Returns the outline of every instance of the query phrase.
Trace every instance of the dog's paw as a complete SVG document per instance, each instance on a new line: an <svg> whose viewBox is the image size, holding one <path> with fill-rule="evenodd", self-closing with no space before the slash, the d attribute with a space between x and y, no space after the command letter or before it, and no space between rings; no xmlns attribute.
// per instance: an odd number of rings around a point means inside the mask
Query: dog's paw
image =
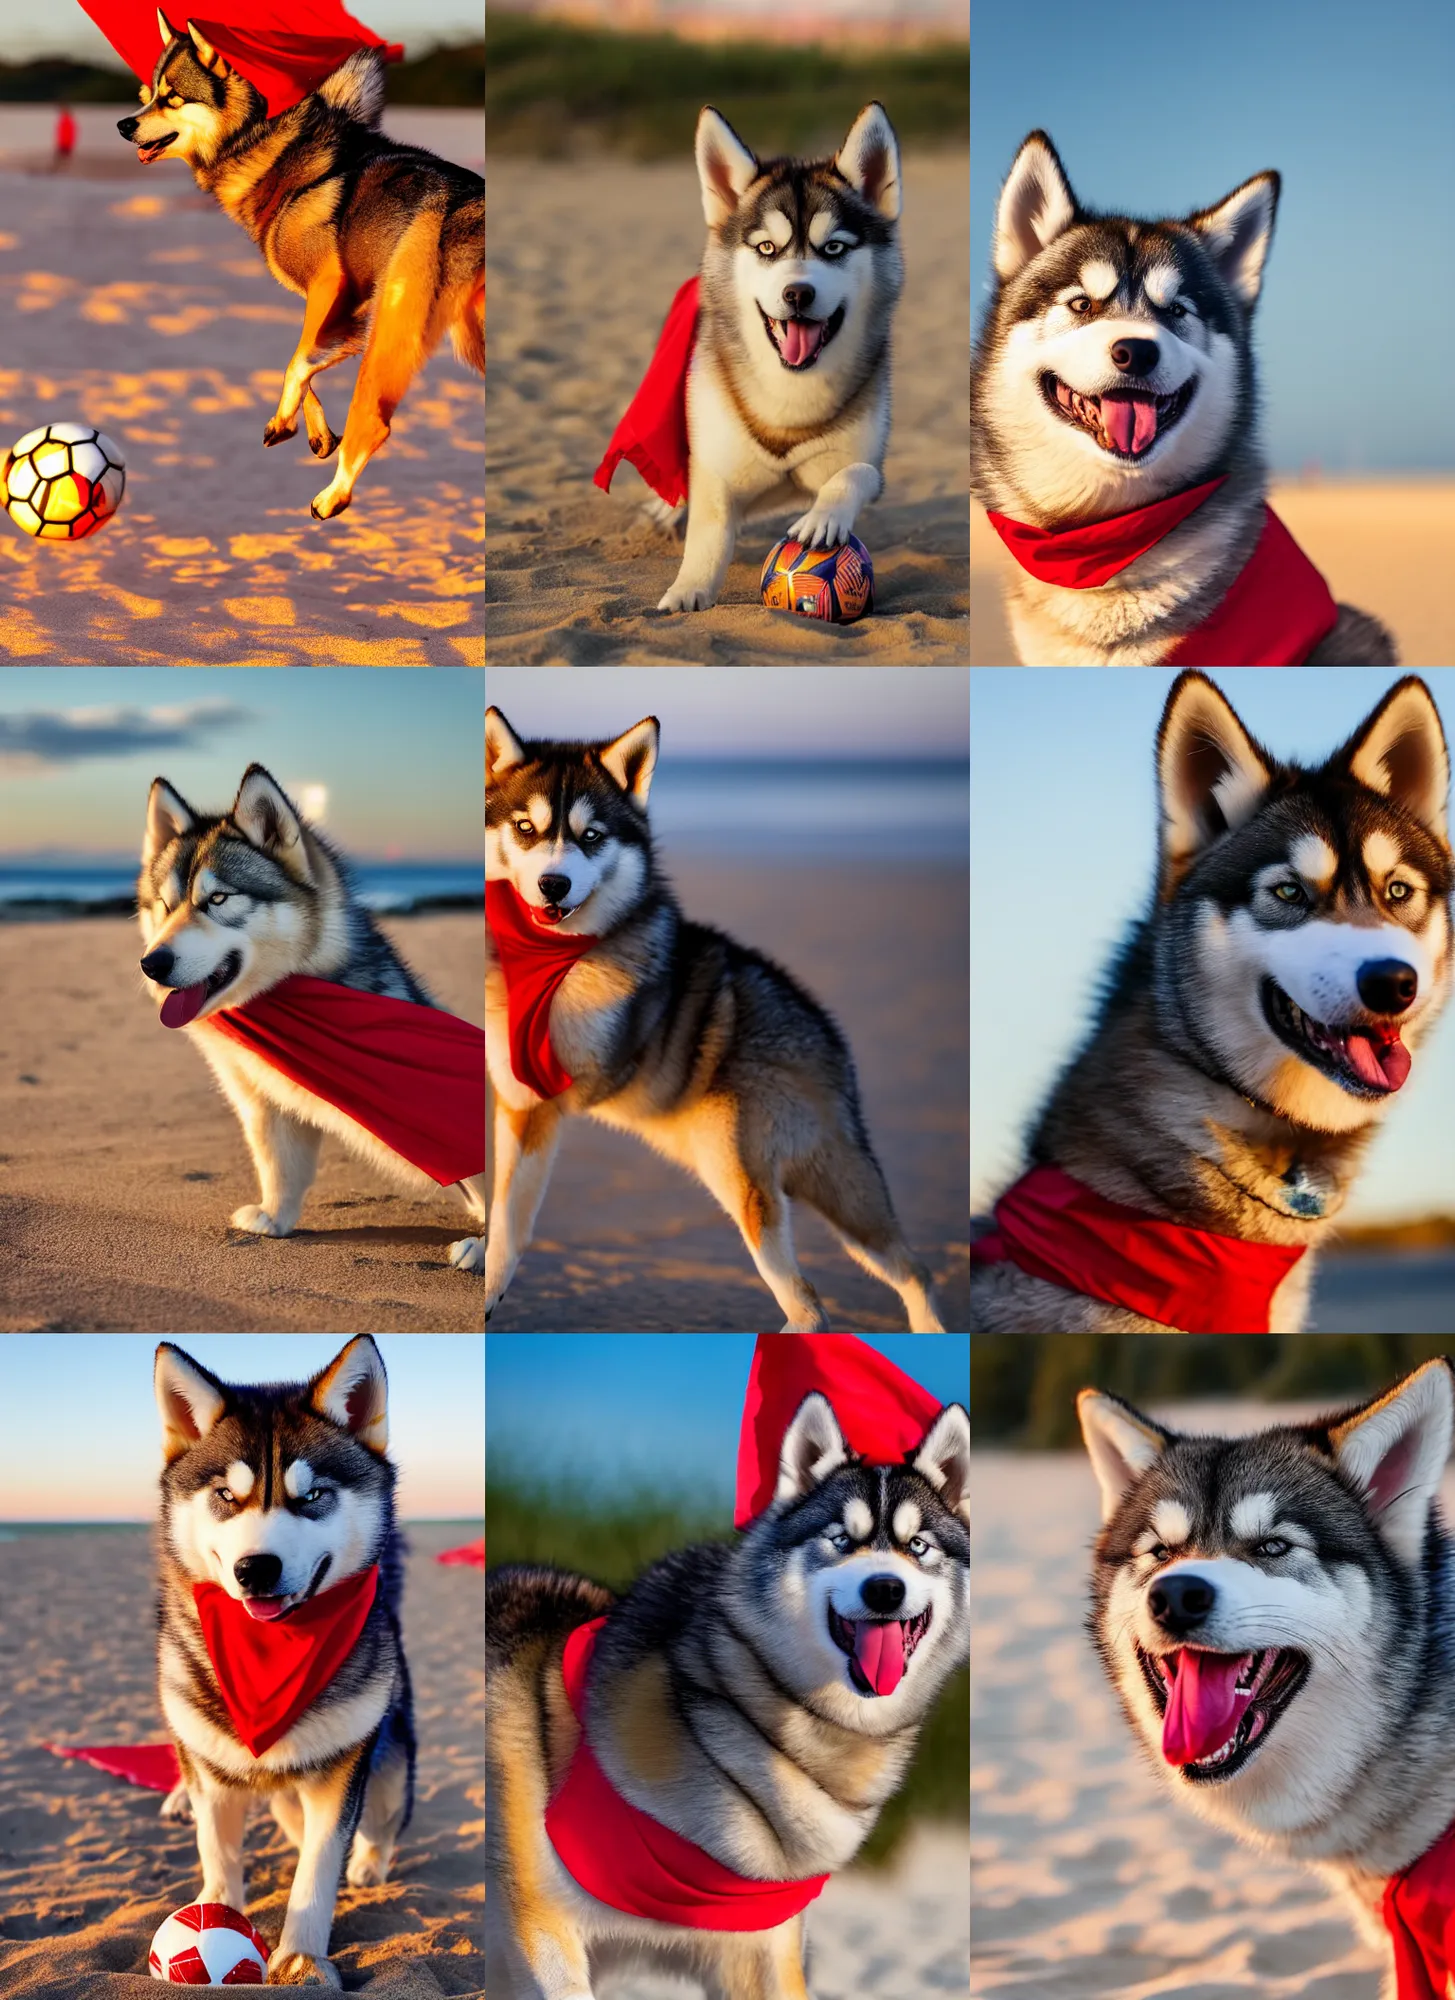
<svg viewBox="0 0 1455 2000"><path fill-rule="evenodd" d="M308 436L309 448L314 455L321 460L329 459L336 451L341 439L325 424L320 432L316 434L310 429Z"/></svg>
<svg viewBox="0 0 1455 2000"><path fill-rule="evenodd" d="M330 1960L304 1953L292 1952L285 1955L275 1952L269 1960L266 1983L275 1985L320 1986L342 1989L342 1978Z"/></svg>
<svg viewBox="0 0 1455 2000"><path fill-rule="evenodd" d="M190 1822L194 1817L190 1796L184 1783L179 1783L165 1798L160 1808L160 1817L166 1820Z"/></svg>
<svg viewBox="0 0 1455 2000"><path fill-rule="evenodd" d="M379 1886L387 1881L391 1855L356 1833L352 1846L344 1878L349 1886L357 1888Z"/></svg>
<svg viewBox="0 0 1455 2000"><path fill-rule="evenodd" d="M788 537L808 547L832 547L844 543L853 529L855 510L850 507L819 502L788 527Z"/></svg>
<svg viewBox="0 0 1455 2000"><path fill-rule="evenodd" d="M289 1233L268 1211L254 1203L235 1209L230 1218L230 1226L252 1234L271 1237L280 1237Z"/></svg>
<svg viewBox="0 0 1455 2000"><path fill-rule="evenodd" d="M716 601L716 591L706 586L683 586L679 583L675 583L658 603L657 610L665 612L694 612L709 609Z"/></svg>
<svg viewBox="0 0 1455 2000"><path fill-rule="evenodd" d="M485 1265L485 1239L478 1237L467 1237L458 1240L450 1245L448 1254L450 1266L469 1273L482 1273Z"/></svg>
<svg viewBox="0 0 1455 2000"><path fill-rule="evenodd" d="M275 417L266 424L263 434L263 442L266 447L272 447L295 436L297 428L296 420L286 424L281 422Z"/></svg>
<svg viewBox="0 0 1455 2000"><path fill-rule="evenodd" d="M640 511L653 526L679 541L683 539L685 529L686 511L685 503L672 507L653 492L641 502Z"/></svg>
<svg viewBox="0 0 1455 2000"><path fill-rule="evenodd" d="M316 494L310 504L310 512L315 519L327 520L341 513L351 504L352 494L348 491L340 492L332 484Z"/></svg>

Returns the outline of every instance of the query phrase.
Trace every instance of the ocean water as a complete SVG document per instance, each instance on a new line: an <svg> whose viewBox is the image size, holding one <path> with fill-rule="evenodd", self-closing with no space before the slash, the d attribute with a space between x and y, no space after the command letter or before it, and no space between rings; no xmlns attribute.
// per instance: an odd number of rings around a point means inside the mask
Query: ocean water
<svg viewBox="0 0 1455 2000"><path fill-rule="evenodd" d="M60 907L75 905L77 912L132 903L136 874L134 862L48 862L20 867L0 866L0 914L16 914L16 904L42 903ZM352 869L361 899L370 909L402 914L444 898L454 901L483 900L484 869L481 863L358 863Z"/></svg>
<svg viewBox="0 0 1455 2000"><path fill-rule="evenodd" d="M651 818L660 849L669 865L674 852L757 858L772 855L785 860L933 859L968 864L968 762L949 756L942 761L667 760L660 769L651 790Z"/></svg>

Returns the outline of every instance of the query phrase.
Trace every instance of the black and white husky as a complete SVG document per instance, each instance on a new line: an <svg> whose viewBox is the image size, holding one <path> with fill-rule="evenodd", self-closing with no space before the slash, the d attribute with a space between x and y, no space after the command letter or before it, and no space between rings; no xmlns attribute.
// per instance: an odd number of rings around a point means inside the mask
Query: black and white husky
<svg viewBox="0 0 1455 2000"><path fill-rule="evenodd" d="M848 1450L828 1399L814 1392L802 1403L783 1442L775 1500L736 1543L679 1550L646 1572L620 1601L591 1580L544 1568L508 1567L487 1576L487 1968L491 2000L590 2000L595 1977L630 1965L697 1979L722 2000L806 2000L803 1917L755 1932L692 1930L626 1915L588 1895L564 1868L546 1832L542 1808L572 1756L580 1730L561 1696L563 1646L572 1629L606 1615L590 1671L587 1740L613 1787L633 1805L735 1873L768 1884L814 1877L848 1865L904 1776L920 1728L946 1680L969 1656L969 1418L958 1404L945 1408L903 1466L868 1467Z"/></svg>
<svg viewBox="0 0 1455 2000"><path fill-rule="evenodd" d="M269 1963L269 1984L343 1985L327 1954L338 1886L383 1883L412 1805L415 1748L410 1681L400 1629L403 1543L393 1521L394 1469L387 1455L387 1387L383 1361L368 1335L353 1339L327 1367L305 1384L242 1387L222 1382L170 1342L157 1348L154 1380L163 1433L158 1658L160 1700L181 1765L182 1783L161 1808L165 1816L195 1819L203 1880L200 1899L244 1910L243 1831L249 1804L264 1803L300 1851L282 1931ZM192 1586L212 1583L269 1624L376 1564L378 1591L353 1648L283 1736L256 1755L239 1740L205 1642Z"/></svg>
<svg viewBox="0 0 1455 2000"><path fill-rule="evenodd" d="M1446 815L1451 769L1438 713L1423 681L1401 678L1347 741L1314 770L1282 762L1254 741L1213 681L1189 671L1172 684L1157 738L1161 837L1154 897L1110 971L1091 1036L1057 1081L1027 1140L1028 1169L1057 1169L1122 1209L1243 1243L1312 1251L1328 1233L1348 1194L1372 1135L1418 1064L1418 1052L1449 997L1452 975L1451 893L1455 875ZM1035 1274L1013 1255L978 1264L972 1226L972 1332L1188 1330ZM1300 1331L1304 1321L1313 1255L1301 1255L1278 1286L1267 1326L1226 1325L1200 1331Z"/></svg>
<svg viewBox="0 0 1455 2000"><path fill-rule="evenodd" d="M1268 1852L1314 1865L1348 1897L1367 1936L1389 1948L1380 1908L1388 1878L1425 1856L1455 1820L1455 1553L1435 1501L1450 1449L1454 1395L1449 1361L1435 1359L1363 1406L1239 1439L1177 1434L1102 1391L1084 1390L1079 1400L1082 1429L1101 1490L1103 1524L1095 1549L1090 1628L1135 1733L1177 1797L1194 1812Z"/></svg>
<svg viewBox="0 0 1455 2000"><path fill-rule="evenodd" d="M1251 328L1273 232L1281 180L1273 171L1258 174L1213 206L1183 218L1150 220L1098 213L1081 205L1047 135L1035 131L1022 143L999 198L994 241L995 287L972 368L972 481L985 506L1013 521L1052 531L1107 521L1222 478L1220 489L1149 549L1097 588L1073 588L1017 570L1008 610L1019 659L1033 665L1154 664L1170 660L1178 642L1219 606L1253 554L1263 530L1267 473L1257 433L1257 394ZM1397 659L1388 633L1370 616L1341 604L1337 624L1306 657L1306 664L1392 664ZM1245 658L1212 658L1207 664L1249 664Z"/></svg>

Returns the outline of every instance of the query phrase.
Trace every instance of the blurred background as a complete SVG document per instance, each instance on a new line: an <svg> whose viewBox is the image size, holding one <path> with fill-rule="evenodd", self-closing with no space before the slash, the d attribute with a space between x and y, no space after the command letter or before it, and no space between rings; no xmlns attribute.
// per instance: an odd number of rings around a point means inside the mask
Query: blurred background
<svg viewBox="0 0 1455 2000"><path fill-rule="evenodd" d="M972 674L971 1202L980 1209L1019 1171L1021 1134L1091 1020L1097 981L1130 922L1142 914L1153 887L1157 826L1153 746L1170 670L1002 670ZM1370 1147L1342 1220L1336 1254L1322 1253L1315 1281L1315 1327L1336 1333L1390 1318L1408 1330L1455 1331L1455 1145L1448 1108L1455 1099L1455 1019L1449 1011L1419 1050L1407 1097L1393 1107ZM1215 676L1251 732L1279 756L1316 764L1354 729L1392 683L1388 670L1230 669ZM1455 669L1425 675L1450 731L1455 724Z"/></svg>

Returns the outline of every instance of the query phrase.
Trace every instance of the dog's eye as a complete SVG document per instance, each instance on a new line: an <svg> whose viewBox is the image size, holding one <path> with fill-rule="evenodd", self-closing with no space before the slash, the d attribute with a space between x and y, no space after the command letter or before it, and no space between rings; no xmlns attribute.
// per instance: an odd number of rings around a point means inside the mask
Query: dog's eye
<svg viewBox="0 0 1455 2000"><path fill-rule="evenodd" d="M842 1552L852 1547L852 1539L843 1529L835 1529L830 1531L827 1537L835 1549Z"/></svg>
<svg viewBox="0 0 1455 2000"><path fill-rule="evenodd" d="M1167 1560L1169 1552L1167 1545L1159 1542L1152 1546L1148 1552L1157 1563Z"/></svg>
<svg viewBox="0 0 1455 2000"><path fill-rule="evenodd" d="M777 254L777 245L770 239L763 239L754 246L759 256L765 260L770 259Z"/></svg>
<svg viewBox="0 0 1455 2000"><path fill-rule="evenodd" d="M1276 1559L1288 1554L1292 1545L1284 1538L1273 1536L1260 1541L1254 1549L1254 1554L1267 1559Z"/></svg>
<svg viewBox="0 0 1455 2000"><path fill-rule="evenodd" d="M917 1535L912 1537L907 1545L911 1554L918 1558L923 1556L929 1551L930 1545L926 1539Z"/></svg>
<svg viewBox="0 0 1455 2000"><path fill-rule="evenodd" d="M822 245L822 255L828 258L836 258L842 256L849 246L841 240L831 239Z"/></svg>
<svg viewBox="0 0 1455 2000"><path fill-rule="evenodd" d="M1272 892L1277 899L1291 906L1306 901L1304 889L1296 883L1284 882L1275 885Z"/></svg>
<svg viewBox="0 0 1455 2000"><path fill-rule="evenodd" d="M219 907L230 899L229 893L217 891L209 895L207 900L210 907Z"/></svg>
<svg viewBox="0 0 1455 2000"><path fill-rule="evenodd" d="M1174 301L1164 309L1168 317L1172 319L1181 319L1187 316L1188 308L1178 301Z"/></svg>
<svg viewBox="0 0 1455 2000"><path fill-rule="evenodd" d="M1396 880L1389 883L1386 892L1389 899L1395 902L1402 902L1408 899L1412 893L1411 885L1403 881Z"/></svg>
<svg viewBox="0 0 1455 2000"><path fill-rule="evenodd" d="M536 831L533 823L526 819L517 819L514 823L516 832L523 837L533 837Z"/></svg>
<svg viewBox="0 0 1455 2000"><path fill-rule="evenodd" d="M580 844L585 848L595 847L603 840L604 836L600 830L593 828L587 828L580 837Z"/></svg>
<svg viewBox="0 0 1455 2000"><path fill-rule="evenodd" d="M1079 316L1083 316L1091 311L1092 305L1090 298L1084 295L1076 295L1066 302L1070 311Z"/></svg>
<svg viewBox="0 0 1455 2000"><path fill-rule="evenodd" d="M325 1497L328 1489L315 1486L302 1496L305 1504L317 1503Z"/></svg>
<svg viewBox="0 0 1455 2000"><path fill-rule="evenodd" d="M237 1504L235 1495L227 1487L221 1487L216 1490L218 1497L228 1504L233 1505Z"/></svg>

